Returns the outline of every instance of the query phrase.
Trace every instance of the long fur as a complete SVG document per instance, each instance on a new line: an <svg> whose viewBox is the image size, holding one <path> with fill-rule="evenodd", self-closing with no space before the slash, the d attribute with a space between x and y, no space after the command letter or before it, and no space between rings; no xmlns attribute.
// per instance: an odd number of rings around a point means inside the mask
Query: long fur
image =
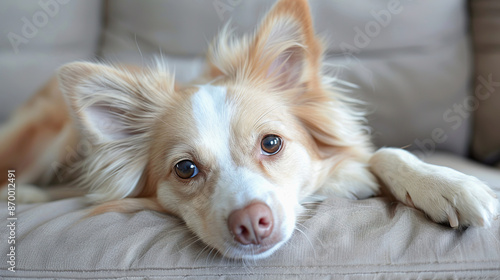
<svg viewBox="0 0 500 280"><path fill-rule="evenodd" d="M62 91L67 95L68 103L72 106L77 118L85 122L89 121L85 111L91 108L100 107L107 112L107 119L102 120L102 129L110 131L119 135L114 139L110 139L99 130L88 130L93 125L82 125L88 140L92 142L95 150L91 152L73 167L78 170L84 170L85 176L79 176L77 183L89 189L89 199L95 202L105 202L139 194L144 186L142 175L147 165L150 140L152 136L151 126L159 119L158 113L162 109L160 104L168 104L169 93L174 91L174 76L169 73L164 64L158 62L155 68L133 71L122 68L114 68L102 65L106 70L96 69L94 65L89 64L77 65L80 69L76 69L70 64L60 69L59 78L63 86ZM87 80L81 84L81 74L87 75ZM73 93L77 91L85 93L78 95Z"/></svg>
<svg viewBox="0 0 500 280"><path fill-rule="evenodd" d="M382 189L401 202L423 211L435 222L448 222L453 227L473 225L488 226L498 212L498 203L493 192L478 179L443 167L426 164L402 149L384 148L374 152L363 113L357 109L358 102L341 90L337 79L324 64L324 41L315 35L309 6L306 0L279 0L264 18L254 34L236 38L227 24L208 48L206 73L192 85L177 85L161 59L152 67L143 69L86 62L71 63L59 68L57 80L53 80L15 115L0 137L0 156L11 160L0 163L0 172L16 169L25 191L17 197L27 202L48 200L48 195L30 183L66 182L76 178L76 183L87 190L89 200L95 204L88 212L89 217L112 211L128 213L147 209L177 215L205 243L231 258L261 258L269 256L290 238L297 220L304 210L302 203L310 202L311 198L333 195L353 199L363 199L380 193ZM269 137L281 145L274 155L264 151L264 140ZM192 176L185 177L179 166L193 168ZM273 226L261 232L261 221ZM64 170L51 173L54 164ZM252 233L254 237L244 237L243 232ZM0 184L8 182L6 178L0 178Z"/></svg>

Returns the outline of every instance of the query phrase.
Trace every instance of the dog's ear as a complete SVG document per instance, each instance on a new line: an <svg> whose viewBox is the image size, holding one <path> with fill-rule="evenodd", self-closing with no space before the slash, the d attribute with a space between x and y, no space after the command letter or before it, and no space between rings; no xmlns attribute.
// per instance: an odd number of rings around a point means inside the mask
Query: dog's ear
<svg viewBox="0 0 500 280"><path fill-rule="evenodd" d="M236 39L232 37L230 29L227 25L211 45L208 52L209 78L220 76L240 84L254 83L249 86L257 86L266 91L270 89L284 94L283 99L288 100L294 114L301 122L315 141L318 155L322 158L328 158L341 153L346 154L351 147L369 147L363 123L363 116L349 107L350 100L335 90L322 72L323 46L322 40L315 35L309 6L307 0L279 0L262 21L256 33L252 36Z"/></svg>
<svg viewBox="0 0 500 280"><path fill-rule="evenodd" d="M321 42L315 37L309 6L307 0L279 0L263 20L253 37L245 37L239 41L231 38L230 31L227 25L222 31L219 38L214 41L209 50L208 56L209 62L209 76L214 77L220 75L228 76L241 81L256 81L268 83L275 88L284 90L295 87L306 82L309 89L319 86L320 79L319 75L322 52Z"/></svg>
<svg viewBox="0 0 500 280"><path fill-rule="evenodd" d="M84 161L88 179L82 183L90 187L95 200L104 201L122 198L131 194L140 188L140 180L148 161L148 143L153 125L156 121L159 106L166 103L169 92L173 92L174 85L173 81L166 72L150 70L133 71L100 64L81 62L74 62L61 67L58 72L60 87L80 129L84 141L90 142L90 146L98 149L98 153L92 153L86 150L80 156ZM84 142L79 145L85 147Z"/></svg>
<svg viewBox="0 0 500 280"><path fill-rule="evenodd" d="M85 62L75 62L63 66L59 69L58 74L61 89L65 96L68 104L94 144L99 144L123 140L141 135L146 127L154 121L155 108L162 100L162 94L158 94L158 89L144 88L145 83L140 82L146 78L150 80L155 75L147 75L139 70L123 69L105 65ZM174 84L165 79L166 91L172 90Z"/></svg>

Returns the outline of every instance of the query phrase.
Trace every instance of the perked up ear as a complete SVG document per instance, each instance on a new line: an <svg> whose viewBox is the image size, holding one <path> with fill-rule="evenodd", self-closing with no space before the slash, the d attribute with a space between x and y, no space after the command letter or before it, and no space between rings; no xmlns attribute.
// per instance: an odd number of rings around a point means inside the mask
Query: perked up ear
<svg viewBox="0 0 500 280"><path fill-rule="evenodd" d="M166 71L154 70L144 70L150 72L131 72L127 70L99 64L80 62L75 62L61 67L58 72L58 76L61 89L80 129L84 141L89 141L96 151L82 155L85 175L79 182L90 190L92 200L102 202L121 198L133 195L141 190L141 180L148 161L148 142L151 134L150 130L156 120L159 105L165 103L169 93L173 92L174 85L173 80Z"/></svg>
<svg viewBox="0 0 500 280"><path fill-rule="evenodd" d="M208 79L219 77L233 81L237 84L249 84L260 87L266 91L270 89L285 94L284 99L288 100L294 114L301 122L315 141L319 157L325 159L331 158L340 153L338 149L343 149L343 154L352 147L353 154L362 149L371 150L363 125L364 118L350 106L351 100L335 90L334 86L329 84L335 80L329 77L322 71L323 45L321 40L315 35L313 25L310 8L307 0L279 0L262 21L259 27L253 36L236 39L231 35L231 31L227 25L210 46L208 54Z"/></svg>
<svg viewBox="0 0 500 280"><path fill-rule="evenodd" d="M209 73L213 76L222 75L249 80L257 80L270 83L273 88L286 90L307 82L308 88L316 88L320 82L320 62L322 54L322 47L319 39L315 37L309 6L307 0L279 0L263 20L253 38L247 38L237 41L230 38L230 32L227 27L222 31L220 36L210 47L208 56L210 68Z"/></svg>

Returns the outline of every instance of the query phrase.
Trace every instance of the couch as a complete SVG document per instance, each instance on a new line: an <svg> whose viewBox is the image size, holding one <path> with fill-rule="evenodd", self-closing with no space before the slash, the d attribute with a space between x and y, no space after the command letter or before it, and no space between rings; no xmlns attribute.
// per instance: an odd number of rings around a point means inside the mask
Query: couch
<svg viewBox="0 0 500 280"><path fill-rule="evenodd" d="M300 223L292 239L276 253L267 259L245 262L225 259L198 241L178 218L151 211L143 211L133 214L108 213L85 219L88 206L83 198L68 198L47 203L16 205L14 216L9 216L8 204L0 202L0 217L8 226L0 226L0 276L4 279L297 279L498 279L500 275L500 220L495 220L489 229L471 228L456 230L430 221L419 211L381 197L355 201L332 197L319 204L308 219ZM377 146L404 147L428 162L445 165L475 176L486 182L500 195L500 171L497 166L500 159L500 97L498 90L500 83L500 2L493 0L452 0L430 1L393 0L311 1L316 30L328 40L327 59L331 72L339 78L339 85L354 97L364 101L373 140ZM0 2L0 85L0 121L5 121L10 113L47 81L57 67L67 62L78 60L106 61L147 65L155 55L164 57L181 82L194 78L203 68L203 54L208 42L228 19L239 34L251 31L273 1L259 0L177 0L154 1L112 0L19 0ZM15 240L15 273L8 270L12 256L11 239ZM16 217L14 230L10 222L9 217Z"/></svg>

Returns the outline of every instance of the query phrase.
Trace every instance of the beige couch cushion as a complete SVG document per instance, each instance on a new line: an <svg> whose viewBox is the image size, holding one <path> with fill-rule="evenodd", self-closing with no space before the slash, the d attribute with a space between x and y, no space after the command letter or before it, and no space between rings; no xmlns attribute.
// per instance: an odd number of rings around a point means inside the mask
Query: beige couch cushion
<svg viewBox="0 0 500 280"><path fill-rule="evenodd" d="M337 198L329 198L318 207L314 216L301 223L289 242L268 259L246 262L225 260L196 239L177 218L155 212L145 211L134 214L109 213L85 219L85 205L81 199L70 199L44 204L20 206L17 211L16 246L17 265L15 273L7 271L7 259L8 245L4 237L0 244L0 277L76 279L87 278L112 279L142 279L145 275L153 279L226 279L312 279L435 279L494 278L500 276L500 220L494 221L490 229L471 228L460 231L436 224L428 220L421 212L397 203L393 204L383 198L375 198L359 201L353 201ZM500 175L498 171L478 166L451 155L435 155L430 161L450 164L460 170L464 170L485 180L500 194ZM7 222L7 205L0 202L0 219ZM0 228L0 237L9 236L9 229L5 225Z"/></svg>
<svg viewBox="0 0 500 280"><path fill-rule="evenodd" d="M475 120L474 124L473 153L476 158L490 164L500 164L500 2L495 0L473 0L471 5L472 9L472 22L475 53L475 72L474 86L475 100L479 103L479 107L472 108Z"/></svg>
<svg viewBox="0 0 500 280"><path fill-rule="evenodd" d="M454 0L431 1L363 0L348 6L345 1L311 1L317 31L329 40L328 49L328 61L335 65L332 71L349 82L359 85L359 89L352 90L352 94L369 102L370 120L376 145L403 146L411 144L411 149L424 154L430 154L438 148L464 154L467 149L470 118L460 118L452 111L455 104L462 104L469 93L470 78L470 52L468 44L466 2ZM222 1L176 0L139 2L132 0L109 0L108 26L104 31L102 55L105 59L143 64L151 60L150 56L161 51L171 67L176 69L178 79L185 81L196 77L200 72L207 43L224 23L231 18L238 34L251 31L272 4L272 1L263 0L245 1Z"/></svg>

